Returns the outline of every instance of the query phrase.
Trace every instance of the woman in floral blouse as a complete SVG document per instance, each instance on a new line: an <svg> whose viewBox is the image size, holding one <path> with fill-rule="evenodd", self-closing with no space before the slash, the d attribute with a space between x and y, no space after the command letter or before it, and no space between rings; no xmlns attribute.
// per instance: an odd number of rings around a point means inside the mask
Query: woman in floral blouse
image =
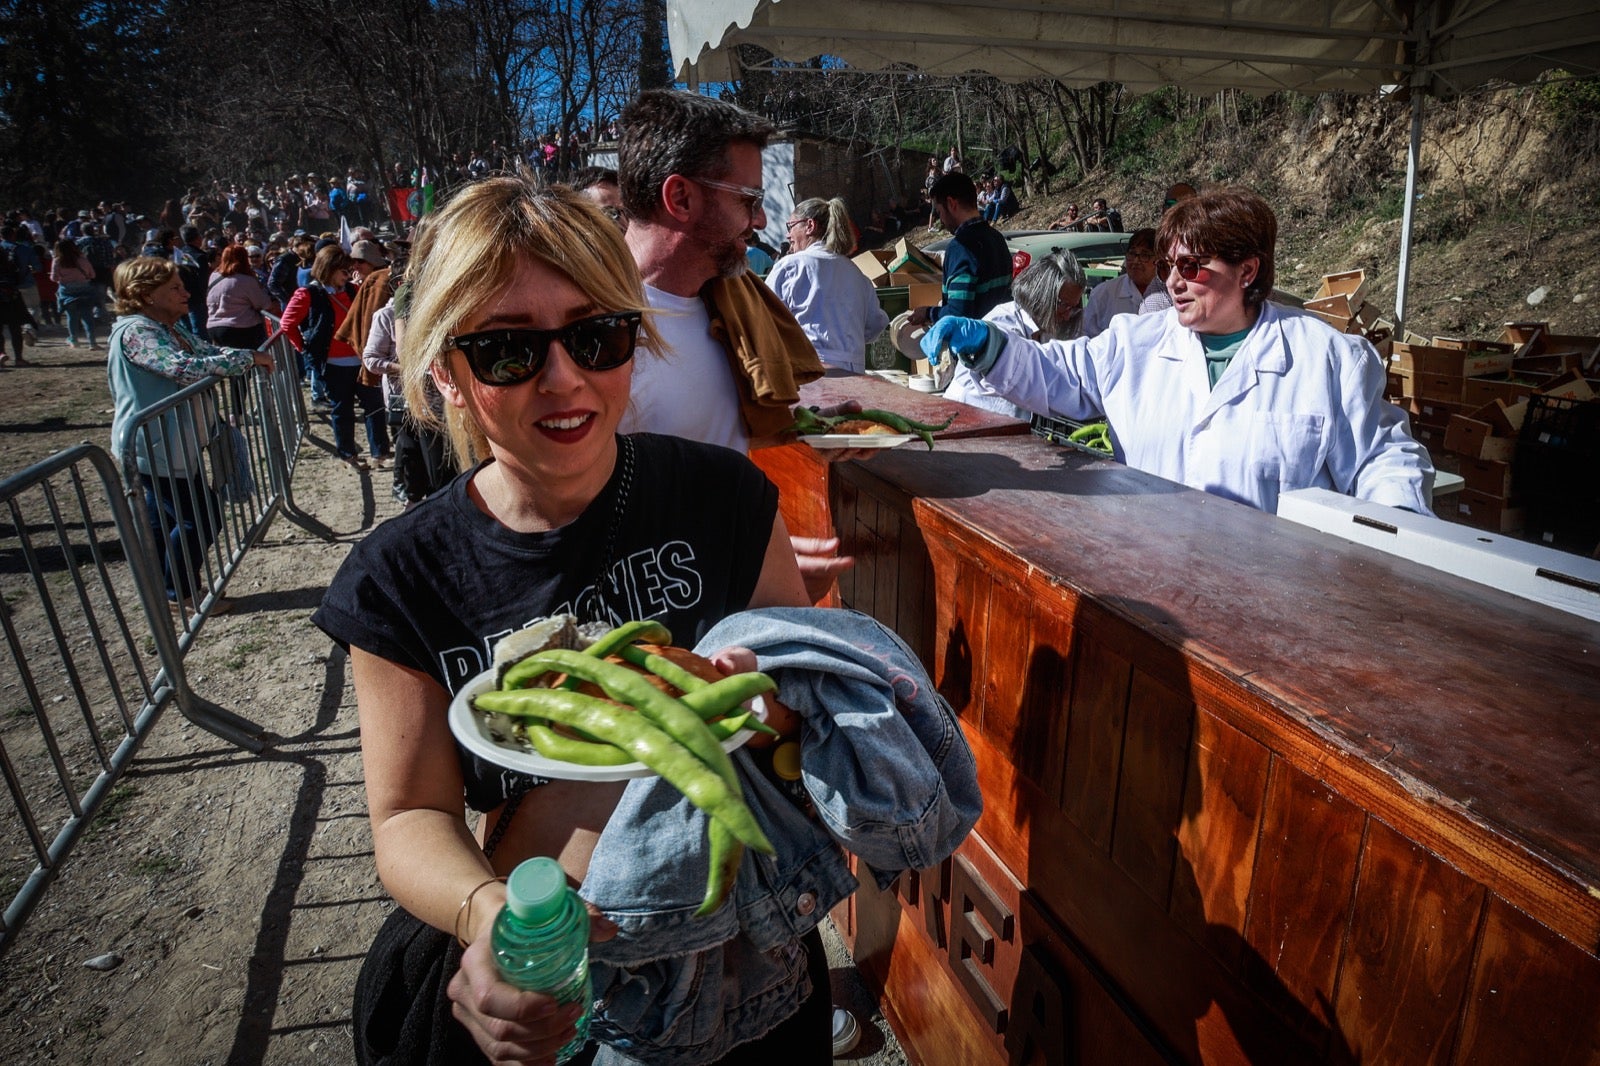
<svg viewBox="0 0 1600 1066"><path fill-rule="evenodd" d="M179 324L188 311L188 294L175 264L167 259L143 256L124 261L114 272L115 309L120 316L112 327L108 349L108 377L114 403L112 431L114 455L121 461L132 447L138 476L143 487L153 543L164 546L162 562L168 600L178 607L187 598L196 605L205 597L199 574L218 525L220 501L207 483L200 450L218 428L202 424L187 411L175 411L150 424L148 434L133 432L137 413L206 378L240 376L256 366L272 369L273 357L266 352L216 346ZM230 605L219 597L211 613L222 613Z"/></svg>

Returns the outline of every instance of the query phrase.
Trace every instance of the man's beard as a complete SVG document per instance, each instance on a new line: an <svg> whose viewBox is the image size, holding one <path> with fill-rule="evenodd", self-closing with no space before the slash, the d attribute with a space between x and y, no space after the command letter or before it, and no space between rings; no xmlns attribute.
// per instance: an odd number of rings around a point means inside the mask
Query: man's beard
<svg viewBox="0 0 1600 1066"><path fill-rule="evenodd" d="M708 235L702 230L697 236L710 261L714 271L714 277L730 279L739 277L748 270L748 262L742 233L733 237L719 239Z"/></svg>

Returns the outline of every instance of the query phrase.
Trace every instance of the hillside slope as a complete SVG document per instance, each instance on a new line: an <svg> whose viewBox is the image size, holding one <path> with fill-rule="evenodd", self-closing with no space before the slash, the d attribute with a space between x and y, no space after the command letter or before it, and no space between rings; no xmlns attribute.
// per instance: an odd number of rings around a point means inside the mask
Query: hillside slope
<svg viewBox="0 0 1600 1066"><path fill-rule="evenodd" d="M1563 335L1600 335L1600 261L1593 250L1600 227L1600 156L1559 147L1573 142L1553 133L1558 120L1539 91L1508 89L1454 103L1429 105L1423 141L1407 326L1419 333L1496 337L1504 321L1549 321ZM1203 116L1156 127L1145 140L1139 161L1110 166L1071 187L1036 191L1007 228L1042 227L1073 201L1084 207L1097 195L1120 206L1127 229L1156 224L1164 189L1172 182L1247 185L1269 198L1279 216L1278 286L1310 296L1322 274L1361 267L1369 277L1369 300L1393 319L1410 108L1399 101L1331 95L1283 102L1222 98Z"/></svg>

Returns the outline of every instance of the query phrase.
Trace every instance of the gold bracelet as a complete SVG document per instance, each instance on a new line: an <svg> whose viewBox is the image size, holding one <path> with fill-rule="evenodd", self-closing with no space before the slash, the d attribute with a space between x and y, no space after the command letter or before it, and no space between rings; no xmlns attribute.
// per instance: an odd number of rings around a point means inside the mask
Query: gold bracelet
<svg viewBox="0 0 1600 1066"><path fill-rule="evenodd" d="M454 935L459 946L465 951L468 947L468 943L462 938L461 929L463 914L467 917L470 929L470 917L472 901L479 891L490 884L499 883L505 883L506 877L493 877L482 882L472 889L463 900L458 909L454 925Z"/></svg>

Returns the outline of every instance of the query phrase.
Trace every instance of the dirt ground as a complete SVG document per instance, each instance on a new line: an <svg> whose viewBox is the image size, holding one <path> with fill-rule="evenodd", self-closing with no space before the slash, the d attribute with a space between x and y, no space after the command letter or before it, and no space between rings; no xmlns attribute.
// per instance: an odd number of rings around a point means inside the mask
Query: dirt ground
<svg viewBox="0 0 1600 1066"><path fill-rule="evenodd" d="M310 521L303 526L280 514L249 552L225 589L237 609L206 621L184 664L194 692L267 728L274 739L259 757L233 748L168 708L90 834L81 841L0 964L0 1062L12 1064L128 1061L244 1066L351 1062L350 1000L361 957L391 905L374 872L347 658L308 619L348 548L379 522L398 513L387 472L358 473L333 457L328 426L315 418L292 484L295 503ZM68 349L59 330L46 329L39 345L26 351L35 367L0 369L0 473L6 476L81 440L109 446L110 410L102 352ZM890 1066L905 1060L832 937L836 998L873 1019L851 1061ZM14 676L0 676L0 741L14 752L35 724ZM31 868L31 857L8 803L0 816L0 856L10 868L1 902L9 902L17 869ZM110 953L122 961L108 972L85 968L85 961ZM0 538L0 561L16 547Z"/></svg>

